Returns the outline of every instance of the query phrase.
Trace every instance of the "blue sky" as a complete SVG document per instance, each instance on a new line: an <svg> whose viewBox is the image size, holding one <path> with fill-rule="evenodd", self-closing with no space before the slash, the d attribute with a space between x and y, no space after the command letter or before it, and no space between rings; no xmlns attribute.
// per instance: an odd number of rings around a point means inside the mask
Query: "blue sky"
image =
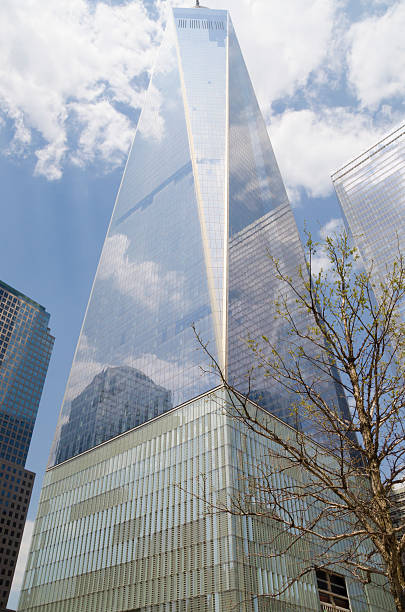
<svg viewBox="0 0 405 612"><path fill-rule="evenodd" d="M0 226L0 278L44 305L51 314L51 328L56 340L26 467L38 473L29 516L28 532L35 517L40 486L88 296L129 146L133 136L170 1L2 0L0 11L0 173L2 189L2 210ZM387 0L205 0L211 8L229 8L268 127L275 152L302 231L305 222L316 236L339 224L340 214L329 175L404 121L405 65L405 2ZM15 606L27 547L24 543L10 606ZM189 6L192 2L176 2L177 6Z"/></svg>

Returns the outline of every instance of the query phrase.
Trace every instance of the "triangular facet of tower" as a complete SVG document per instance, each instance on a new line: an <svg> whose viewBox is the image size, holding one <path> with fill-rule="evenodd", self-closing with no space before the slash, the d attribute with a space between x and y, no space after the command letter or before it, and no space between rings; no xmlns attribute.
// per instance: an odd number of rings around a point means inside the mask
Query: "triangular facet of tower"
<svg viewBox="0 0 405 612"><path fill-rule="evenodd" d="M285 289L276 278L270 260L270 255L277 259L288 276L297 278L297 266L305 265L299 235L278 166L272 148L263 116L260 110L232 23L229 18L229 236L227 260L227 287L228 291L227 340L228 379L242 392L250 392L251 397L282 418L297 425L296 419L292 421L291 397L281 386L277 387L270 377L266 377L264 370L256 370L250 380L247 376L256 360L246 340L260 341L264 334L280 350L287 345L288 327L282 319L276 319L274 301L280 291Z"/></svg>
<svg viewBox="0 0 405 612"><path fill-rule="evenodd" d="M232 236L266 214L280 206L288 205L288 199L272 148L265 123L239 46L231 20L229 19L229 178L230 203L229 218L229 235Z"/></svg>
<svg viewBox="0 0 405 612"><path fill-rule="evenodd" d="M175 27L172 20L167 27L164 42L160 50L118 195L90 298L69 379L50 461L58 463L143 422L215 386L217 382L211 374L203 376L201 368L209 369L209 360L202 350L197 352L196 338L191 325L195 324L214 356L218 355L218 312L213 316L215 281L207 266L210 256L200 193L206 193L195 180L196 156L190 153L191 132L184 100L184 85L180 73ZM79 414L87 414L79 436L75 424ZM126 379L126 403L121 389ZM116 375L99 377L108 370ZM201 144L196 136L200 161Z"/></svg>

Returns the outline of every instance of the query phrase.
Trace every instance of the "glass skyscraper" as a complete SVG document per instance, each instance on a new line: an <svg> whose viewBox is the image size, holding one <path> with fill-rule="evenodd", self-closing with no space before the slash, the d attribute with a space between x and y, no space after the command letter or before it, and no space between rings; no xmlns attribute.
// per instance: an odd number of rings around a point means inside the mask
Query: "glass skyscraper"
<svg viewBox="0 0 405 612"><path fill-rule="evenodd" d="M369 149L354 159L332 175L332 179L347 224L367 270L371 264L375 285L375 292L378 300L379 286L386 279L387 271L391 270L394 261L400 252L405 253L405 124ZM405 317L405 303L401 309Z"/></svg>
<svg viewBox="0 0 405 612"><path fill-rule="evenodd" d="M43 307L13 288L0 281L0 609L5 609L11 585L34 480L34 474L24 468L44 382L54 341L48 327L49 315Z"/></svg>
<svg viewBox="0 0 405 612"><path fill-rule="evenodd" d="M247 391L247 374L252 364L252 352L246 345L247 338L258 340L264 334L279 347L288 333L281 321L275 322L272 300L280 289L271 270L269 254L281 261L286 274L298 280L297 266L305 267L303 252L293 215L260 111L228 12L202 9L174 9L174 21L169 25L152 77L148 95L122 181L91 294L68 384L50 461L50 466L92 447L218 385L218 379L208 373L210 360L197 345L192 323L231 382L242 391ZM282 388L276 389L257 369L251 382L251 397L286 420L292 419L291 400ZM108 371L120 377L119 392L109 394L108 407L99 383ZM294 295L289 302L294 309ZM97 414L97 428L92 415Z"/></svg>
<svg viewBox="0 0 405 612"><path fill-rule="evenodd" d="M274 524L209 513L195 494L202 476L211 499L237 492L240 484L266 457L266 442L248 433L224 411L226 395L210 366L211 358L199 347L192 324L229 380L244 393L253 356L245 340L259 340L264 333L277 346L287 345L285 324L274 320L275 307L271 304L282 288L272 275L269 254L278 259L283 270L298 282L298 266L306 266L298 231L228 11L198 8L172 10L117 198L91 294L67 387L42 493L19 609L32 612L182 612L227 612L233 610L320 610L315 574L308 574L278 601L267 596L288 576L296 575L310 551L304 542L283 558L261 558L261 543L272 538ZM290 423L305 428L307 423L291 409L291 400L282 389L270 384L259 369L250 382L252 399L266 408L276 427L289 436ZM364 590L348 579L347 586L353 610L390 610L381 593ZM324 389L337 404L341 399L333 384ZM295 297L286 295L293 310Z"/></svg>

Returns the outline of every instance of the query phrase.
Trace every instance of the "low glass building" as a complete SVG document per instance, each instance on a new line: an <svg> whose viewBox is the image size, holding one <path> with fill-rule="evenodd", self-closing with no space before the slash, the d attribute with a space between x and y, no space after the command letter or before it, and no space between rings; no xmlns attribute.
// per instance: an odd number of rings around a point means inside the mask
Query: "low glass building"
<svg viewBox="0 0 405 612"><path fill-rule="evenodd" d="M269 556L266 542L271 542L279 526L275 521L230 515L216 510L216 505L240 493L248 479L259 477L264 465L271 471L268 440L249 431L229 415L229 403L224 389L216 389L48 470L45 476L19 608L20 612L110 612L135 611L154 612L309 611L389 612L394 610L390 597L373 584L364 587L342 572L337 576L340 583L333 596L333 581L309 572L277 599L268 596L306 568L313 552L309 541L302 538L279 556ZM292 471L272 474L274 487L291 486ZM284 437L294 434L289 426L266 413L277 433ZM295 471L297 482L301 482L302 473Z"/></svg>

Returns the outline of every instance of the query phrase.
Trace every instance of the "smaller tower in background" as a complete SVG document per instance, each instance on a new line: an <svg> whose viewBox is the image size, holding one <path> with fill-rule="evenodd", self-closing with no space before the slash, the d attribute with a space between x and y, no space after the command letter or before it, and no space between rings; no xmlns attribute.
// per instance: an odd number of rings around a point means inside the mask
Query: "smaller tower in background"
<svg viewBox="0 0 405 612"><path fill-rule="evenodd" d="M398 527L404 522L405 514L405 483L401 483L393 486L392 502L393 502L391 513L393 521L395 526Z"/></svg>
<svg viewBox="0 0 405 612"><path fill-rule="evenodd" d="M44 382L54 341L48 326L50 316L43 307L13 288L0 281L0 610L4 610L9 596L34 481L34 473L24 469Z"/></svg>
<svg viewBox="0 0 405 612"><path fill-rule="evenodd" d="M405 483L399 483L393 486L392 495L392 501L391 514L393 522L395 527L399 527L400 525L404 523L405 517ZM402 564L405 568L405 552L402 555ZM398 535L399 539L403 534L403 530Z"/></svg>
<svg viewBox="0 0 405 612"><path fill-rule="evenodd" d="M368 150L354 159L332 175L332 180L347 224L353 236L354 241L363 259L364 265L368 270L372 264L377 300L379 284L385 280L387 272L400 252L404 254L405 250L405 124ZM405 303L401 309L403 317L405 314Z"/></svg>

